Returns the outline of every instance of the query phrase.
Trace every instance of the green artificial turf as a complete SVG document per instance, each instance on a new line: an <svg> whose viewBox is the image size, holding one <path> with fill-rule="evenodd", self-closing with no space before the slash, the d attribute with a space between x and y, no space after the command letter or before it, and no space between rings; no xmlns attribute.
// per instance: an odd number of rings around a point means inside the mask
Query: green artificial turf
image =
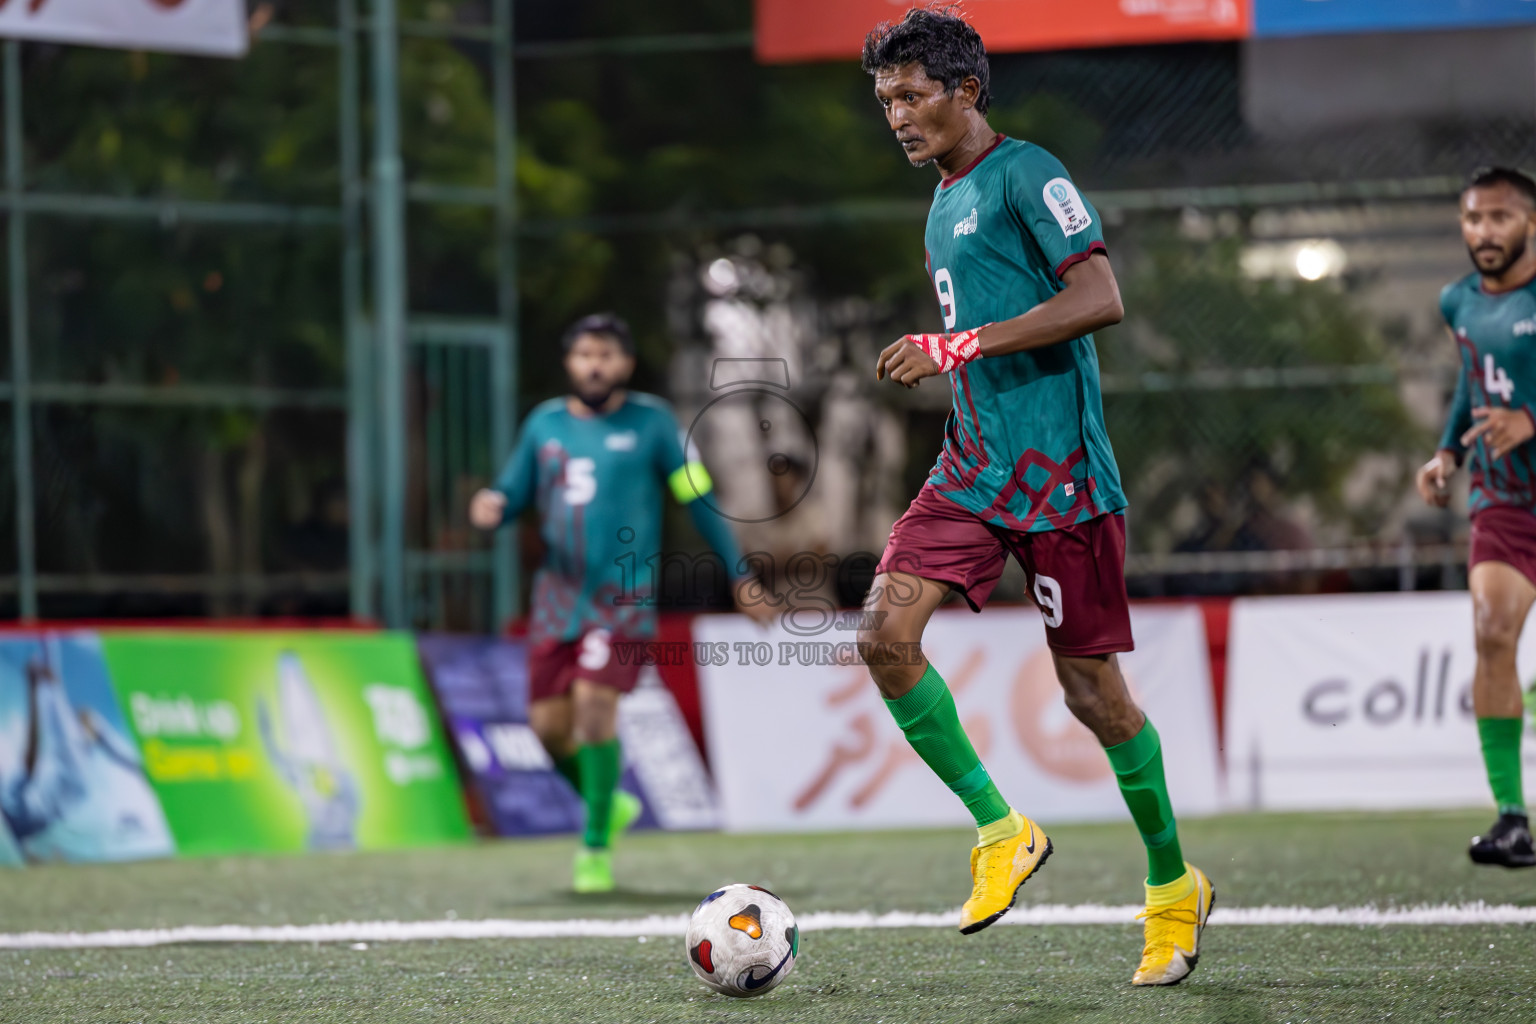
<svg viewBox="0 0 1536 1024"><path fill-rule="evenodd" d="M736 1001L709 993L691 976L678 939L584 939L285 945L175 946L128 950L0 951L0 1021L887 1021L1509 1021L1536 1021L1536 926L1212 927L1206 934L1199 969L1174 990L1133 990L1126 985L1139 953L1139 928L1127 926L998 927L968 938L943 928L807 932L795 971L779 989L758 1000ZM767 883L797 910L950 910L967 895L967 833L939 832L799 836L635 835L615 855L622 891L597 898L567 893L571 839L485 843L461 848L283 858L241 858L85 867L42 867L0 872L0 932L205 924L292 924L377 919L626 917L685 912L717 883L731 880ZM1536 873L1472 867L1463 848L1488 815L1400 815L1231 817L1183 823L1186 853L1214 878L1222 906L1407 904L1450 902L1536 903ZM1026 903L1137 903L1143 861L1129 825L1051 828L1057 854L1020 897Z"/></svg>

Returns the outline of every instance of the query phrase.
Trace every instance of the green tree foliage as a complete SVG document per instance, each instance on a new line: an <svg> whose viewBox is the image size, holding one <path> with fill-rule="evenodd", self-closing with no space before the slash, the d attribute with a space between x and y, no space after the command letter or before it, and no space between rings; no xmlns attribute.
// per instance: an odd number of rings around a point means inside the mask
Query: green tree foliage
<svg viewBox="0 0 1536 1024"><path fill-rule="evenodd" d="M1250 280L1240 269L1240 238L1197 243L1155 225L1128 252L1133 270L1122 284L1127 321L1099 336L1098 350L1111 393L1106 396L1106 418L1135 512L1133 521L1148 526L1141 540L1159 548L1178 540L1165 532L1173 506L1214 486L1235 509L1247 501L1251 470L1262 470L1278 482L1287 498L1308 498L1327 519L1373 535L1383 512L1401 497L1402 477L1361 504L1347 505L1343 486L1366 454L1410 455L1426 443L1405 414L1395 383L1380 374L1392 362L1381 340L1336 284ZM1280 373L1307 371L1288 385Z"/></svg>

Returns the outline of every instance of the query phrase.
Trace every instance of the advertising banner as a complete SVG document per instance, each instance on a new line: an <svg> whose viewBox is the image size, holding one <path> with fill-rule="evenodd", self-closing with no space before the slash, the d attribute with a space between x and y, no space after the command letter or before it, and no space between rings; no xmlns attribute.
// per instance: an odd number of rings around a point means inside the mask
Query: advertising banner
<svg viewBox="0 0 1536 1024"><path fill-rule="evenodd" d="M1278 36L1441 28L1446 29L1536 22L1536 4L1529 0L1253 0L1254 34L1258 36Z"/></svg>
<svg viewBox="0 0 1536 1024"><path fill-rule="evenodd" d="M438 724L411 637L404 634L261 632L257 633L125 633L104 635L101 644L115 689L142 754L143 765L182 854L403 846L462 839L469 832L452 758Z"/></svg>
<svg viewBox="0 0 1536 1024"><path fill-rule="evenodd" d="M244 0L0 0L0 36L117 48L152 50L233 57L243 55L248 49L247 18Z"/></svg>
<svg viewBox="0 0 1536 1024"><path fill-rule="evenodd" d="M0 867L10 867L19 866L24 863L21 852L10 832L7 823L0 816Z"/></svg>
<svg viewBox="0 0 1536 1024"><path fill-rule="evenodd" d="M1194 40L1243 39L1249 32L1251 0L1072 0L990 0L966 6L966 17L981 34L989 52L1065 49ZM866 34L881 22L899 20L914 3L909 0L755 0L756 50L759 61L770 62L858 58Z"/></svg>
<svg viewBox="0 0 1536 1024"><path fill-rule="evenodd" d="M0 863L121 860L171 855L176 848L158 799L146 778L140 755L110 682L98 638L90 633L9 635L0 640Z"/></svg>
<svg viewBox="0 0 1536 1024"><path fill-rule="evenodd" d="M1469 691L1475 663L1471 599L1467 593L1411 593L1356 596L1238 599L1232 610L1225 730L1229 795L1235 807L1294 810L1315 809L1475 807L1491 805ZM1518 658L1525 679L1536 666L1536 638L1528 629ZM1527 770L1536 767L1536 748L1528 734L1524 754Z"/></svg>
<svg viewBox="0 0 1536 1024"><path fill-rule="evenodd" d="M514 640L444 635L419 636L418 648L448 722L448 728L477 795L497 833L507 835L576 831L581 827L583 811L579 797L554 770L549 757L528 723L528 687L525 643ZM640 687L620 701L618 728L625 759L622 786L640 797L645 810L636 826L702 830L719 825L715 800L699 754L674 701L651 668L642 674Z"/></svg>
<svg viewBox="0 0 1536 1024"><path fill-rule="evenodd" d="M727 830L779 831L961 825L971 821L963 805L913 753L856 655L853 629L797 638L778 629L765 632L740 616L703 617L694 623L706 727ZM1097 740L1067 711L1038 614L1033 608L995 608L978 615L960 609L936 613L923 639L923 650L951 686L964 727L1003 794L1043 823L1128 818L1111 768ZM1218 767L1207 647L1201 615L1196 608L1137 607L1132 612L1137 651L1120 657L1130 688L1161 734L1173 804L1184 817L1211 814L1219 808Z"/></svg>

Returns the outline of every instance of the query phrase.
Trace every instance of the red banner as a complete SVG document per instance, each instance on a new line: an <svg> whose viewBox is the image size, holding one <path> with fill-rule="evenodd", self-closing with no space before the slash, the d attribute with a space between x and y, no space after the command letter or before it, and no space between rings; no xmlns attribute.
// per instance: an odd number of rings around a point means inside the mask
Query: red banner
<svg viewBox="0 0 1536 1024"><path fill-rule="evenodd" d="M968 0L963 9L991 52L1085 48L1128 44L1244 38L1250 34L1253 0ZM913 5L912 0L756 0L756 54L763 63L857 58L865 36L880 21L897 20Z"/></svg>

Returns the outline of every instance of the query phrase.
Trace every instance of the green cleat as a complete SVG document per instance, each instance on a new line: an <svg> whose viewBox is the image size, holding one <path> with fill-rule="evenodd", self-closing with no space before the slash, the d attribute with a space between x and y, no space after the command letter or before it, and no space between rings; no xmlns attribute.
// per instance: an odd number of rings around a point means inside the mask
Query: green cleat
<svg viewBox="0 0 1536 1024"><path fill-rule="evenodd" d="M584 847L577 851L573 866L573 890L578 893L599 893L612 891L615 886L612 871L611 852L606 849L593 849Z"/></svg>
<svg viewBox="0 0 1536 1024"><path fill-rule="evenodd" d="M624 790L615 790L610 816L608 838L610 846L626 831L632 826L642 813L643 805L638 797Z"/></svg>

